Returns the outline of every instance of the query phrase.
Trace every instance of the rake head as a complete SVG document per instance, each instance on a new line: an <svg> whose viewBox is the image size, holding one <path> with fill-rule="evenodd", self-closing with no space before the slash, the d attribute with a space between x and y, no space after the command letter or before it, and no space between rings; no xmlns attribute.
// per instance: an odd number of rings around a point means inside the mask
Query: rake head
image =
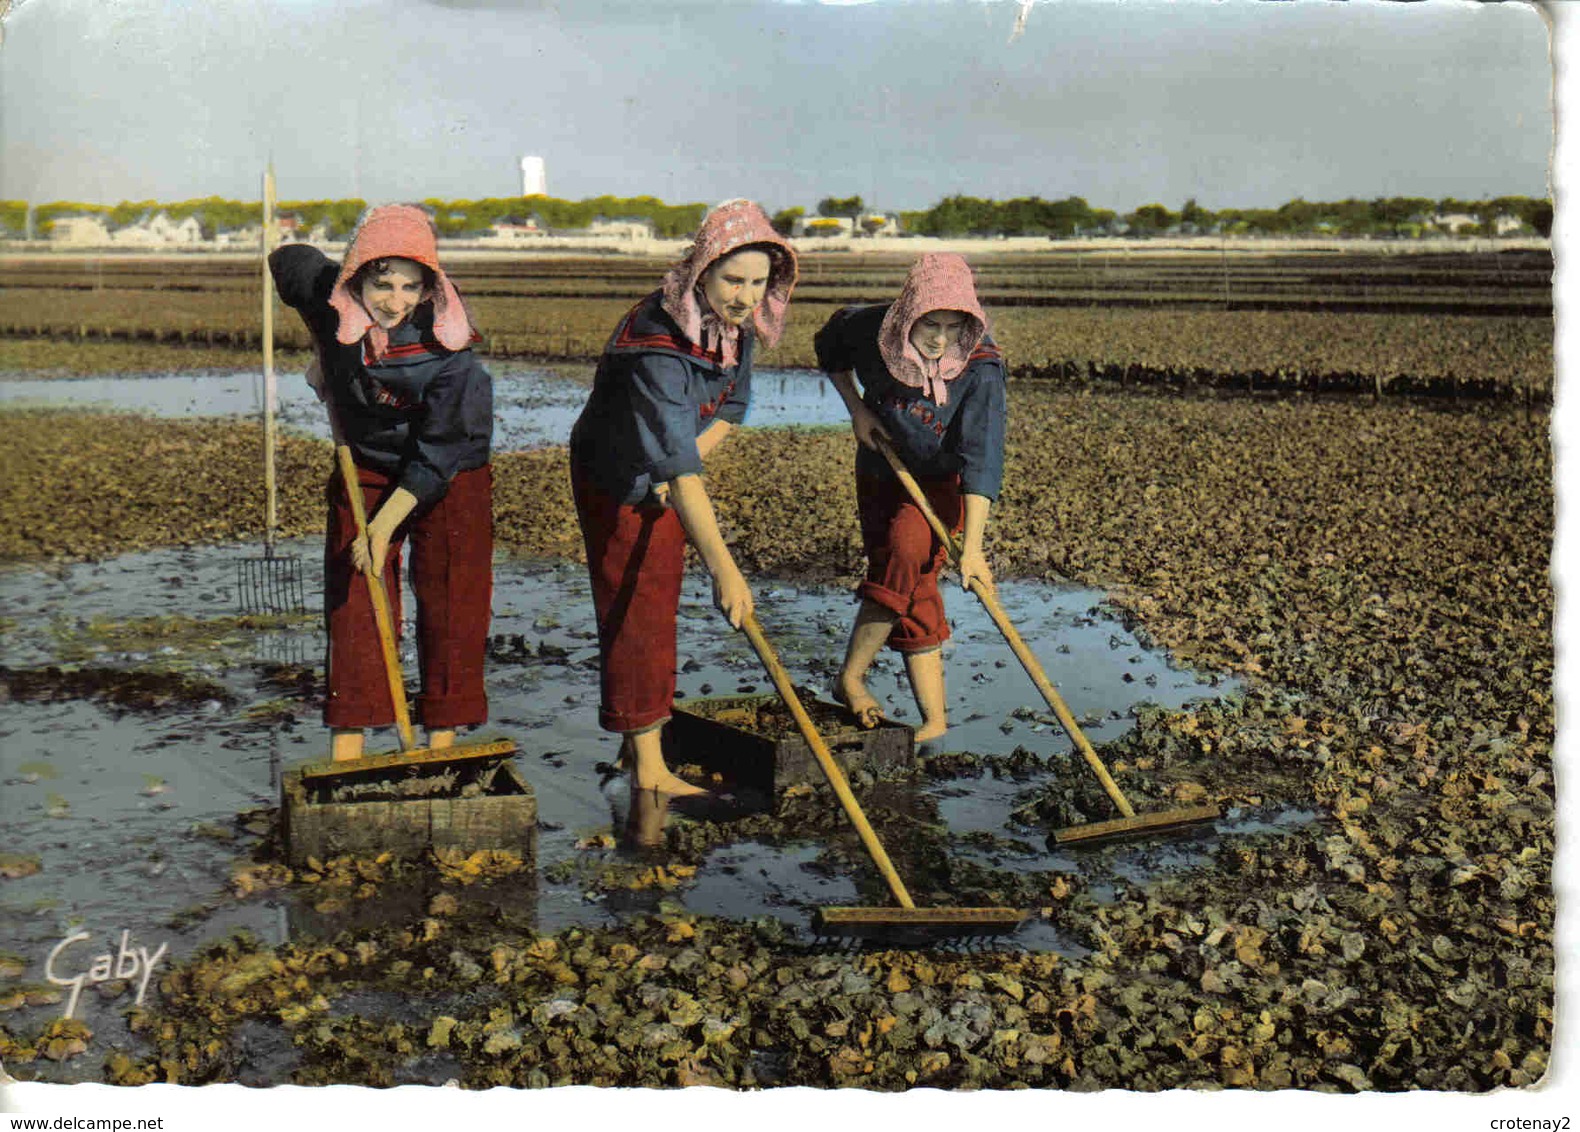
<svg viewBox="0 0 1580 1132"><path fill-rule="evenodd" d="M817 908L813 920L814 931L820 936L862 940L893 947L925 947L947 942L966 942L1014 933L1028 916L1023 910L999 907L945 907L911 908L846 906Z"/></svg>
<svg viewBox="0 0 1580 1132"><path fill-rule="evenodd" d="M1073 826L1056 831L1052 839L1056 845L1063 845L1144 836L1197 825L1216 820L1222 813L1216 805L1208 804Z"/></svg>
<svg viewBox="0 0 1580 1132"><path fill-rule="evenodd" d="M237 565L237 591L239 611L243 614L270 615L286 615L306 613L302 563L299 557L267 553L263 556L239 559Z"/></svg>

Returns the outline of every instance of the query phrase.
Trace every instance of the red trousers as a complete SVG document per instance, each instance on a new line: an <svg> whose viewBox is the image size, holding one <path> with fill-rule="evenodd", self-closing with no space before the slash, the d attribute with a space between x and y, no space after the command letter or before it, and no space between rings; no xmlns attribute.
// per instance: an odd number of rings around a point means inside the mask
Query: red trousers
<svg viewBox="0 0 1580 1132"><path fill-rule="evenodd" d="M600 649L600 727L612 731L638 731L669 717L676 687L676 623L685 563L686 534L677 514L671 509L623 505L581 478L573 463L572 486L585 546L598 625Z"/></svg>
<svg viewBox="0 0 1580 1132"><path fill-rule="evenodd" d="M922 513L896 478L856 477L859 515L868 566L865 580L859 585L856 593L899 615L887 641L890 647L902 653L923 651L940 646L950 635L937 575L947 555ZM961 531L965 517L958 475L920 479L923 492L940 520L956 535Z"/></svg>
<svg viewBox="0 0 1580 1132"><path fill-rule="evenodd" d="M399 636L401 613L400 571L403 545L409 537L411 586L416 599L416 625L421 684L417 715L426 728L452 728L486 721L488 710L483 674L492 599L492 469L486 466L456 474L446 494L431 506L418 508L397 531L381 574ZM332 728L376 727L394 723L394 713L367 581L352 564L349 550L357 532L339 472L327 484L328 522L325 565L325 612L329 641L325 724ZM370 469L358 468L366 511L370 519L395 486L389 475Z"/></svg>

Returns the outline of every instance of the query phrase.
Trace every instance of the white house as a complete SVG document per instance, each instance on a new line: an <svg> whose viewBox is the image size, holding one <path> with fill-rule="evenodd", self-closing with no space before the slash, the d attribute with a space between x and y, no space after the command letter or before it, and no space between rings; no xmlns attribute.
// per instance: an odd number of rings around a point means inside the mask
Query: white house
<svg viewBox="0 0 1580 1132"><path fill-rule="evenodd" d="M547 234L537 223L535 218L529 218L524 222L504 221L493 224L486 239L495 240L505 243L517 243L536 239Z"/></svg>
<svg viewBox="0 0 1580 1132"><path fill-rule="evenodd" d="M249 225L241 228L218 232L213 242L216 248L227 249L239 248L256 249L262 236L262 225ZM289 240L289 236L283 238Z"/></svg>
<svg viewBox="0 0 1580 1132"><path fill-rule="evenodd" d="M50 240L55 243L68 246L103 246L112 243L111 234L103 218L97 215L60 217L54 220L50 232Z"/></svg>
<svg viewBox="0 0 1580 1132"><path fill-rule="evenodd" d="M1433 215L1431 222L1439 228L1457 236L1467 230L1473 233L1479 230L1481 222L1478 217L1463 213ZM1504 236L1524 228L1524 222L1520 217L1507 214L1499 214L1493 222L1495 236Z"/></svg>
<svg viewBox="0 0 1580 1132"><path fill-rule="evenodd" d="M201 226L195 217L190 216L179 222L172 221L167 214L161 211L153 217L114 232L113 239L114 244L147 247L194 246L204 241Z"/></svg>
<svg viewBox="0 0 1580 1132"><path fill-rule="evenodd" d="M592 221L585 231L589 236L627 240L639 240L652 239L656 233L653 224L647 220L615 219L608 219L600 217Z"/></svg>

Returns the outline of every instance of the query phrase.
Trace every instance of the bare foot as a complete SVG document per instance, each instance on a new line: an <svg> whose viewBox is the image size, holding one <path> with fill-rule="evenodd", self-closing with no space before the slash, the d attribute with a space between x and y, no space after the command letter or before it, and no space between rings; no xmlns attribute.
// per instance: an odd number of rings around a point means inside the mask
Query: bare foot
<svg viewBox="0 0 1580 1132"><path fill-rule="evenodd" d="M428 737L428 745L430 749L438 750L453 747L456 732L452 729L441 729L429 732Z"/></svg>
<svg viewBox="0 0 1580 1132"><path fill-rule="evenodd" d="M926 721L914 731L914 742L921 743L939 738L947 732L948 728L947 719Z"/></svg>
<svg viewBox="0 0 1580 1132"><path fill-rule="evenodd" d="M860 679L852 680L842 674L831 690L831 696L848 710L863 730L875 729L884 719L880 704Z"/></svg>
<svg viewBox="0 0 1580 1132"><path fill-rule="evenodd" d="M657 848L664 844L665 819L670 801L668 795L650 790L633 789L630 794L629 808L624 833L624 839L628 846L634 848Z"/></svg>
<svg viewBox="0 0 1580 1132"><path fill-rule="evenodd" d="M687 782L665 769L654 781L646 782L640 781L634 772L631 778L631 787L633 794L639 791L655 791L660 794L672 796L685 796L709 793L706 789Z"/></svg>

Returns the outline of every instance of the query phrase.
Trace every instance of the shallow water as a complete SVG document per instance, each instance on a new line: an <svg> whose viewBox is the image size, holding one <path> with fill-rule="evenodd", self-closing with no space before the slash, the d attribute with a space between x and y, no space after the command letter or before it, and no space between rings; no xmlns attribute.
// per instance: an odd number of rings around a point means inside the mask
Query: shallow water
<svg viewBox="0 0 1580 1132"><path fill-rule="evenodd" d="M159 551L64 567L12 568L0 574L0 665L36 668L68 651L93 663L128 668L171 668L222 684L235 703L208 700L153 713L118 713L94 702L11 703L0 728L0 777L7 785L1 806L11 850L40 856L40 873L4 883L0 948L34 957L72 923L146 938L181 909L216 900L252 838L223 839L237 811L274 804L281 765L317 756L325 740L313 705L296 704L281 722L248 719L247 709L283 696L261 682L267 661L317 664L323 644L313 620L265 633L230 630L204 640L94 656L89 621L179 614L213 618L235 613L236 561L255 552L243 546ZM491 662L492 725L520 742L519 767L536 792L542 824L539 866L577 855L575 841L622 824L626 803L619 785L602 788L594 764L615 758L617 741L597 728L596 642L586 575L581 566L500 561L496 567L494 633L564 657ZM1228 690L1223 681L1172 667L1164 655L1140 647L1089 590L1005 581L1001 598L1095 742L1123 733L1137 704L1149 700L1169 707ZM1033 718L1047 711L982 611L958 592L948 595L957 632L946 653L955 725L944 746L1003 755L1023 745L1043 756L1068 749L1067 737ZM692 889L674 894L689 907L731 916L771 912L802 924L811 906L852 895L782 852L735 844ZM762 622L798 683L828 687L855 607L846 591L768 582L757 585ZM753 653L710 609L706 579L694 572L687 580L681 629L681 697L771 690ZM1014 797L1038 781L1001 781L985 775L921 788L952 833L983 831L1035 841L1037 835L1007 829ZM608 921L617 911L586 900L577 883L542 884L536 895L539 926ZM897 658L884 656L872 684L892 719L917 719ZM222 902L225 926L245 922L266 939L279 939L283 920L263 904ZM1055 868L1068 863L1041 850L1023 855L999 849L992 859L1004 867ZM308 595L319 591L317 543L303 540L282 549L301 558ZM187 943L214 935L217 920L182 934ZM372 749L394 746L391 735L372 736Z"/></svg>
<svg viewBox="0 0 1580 1132"><path fill-rule="evenodd" d="M70 407L117 410L166 417L257 416L262 413L263 385L261 373L207 374L0 380L0 407ZM586 385L551 372L506 364L489 366L494 378L495 418L494 451L507 452L565 443L587 397ZM843 424L849 419L842 402L823 377L814 371L764 369L754 374L752 404L746 423L758 427L792 424ZM282 427L324 439L330 437L325 412L299 372L279 373L277 411Z"/></svg>
<svg viewBox="0 0 1580 1132"><path fill-rule="evenodd" d="M7 703L0 725L0 816L9 852L38 858L37 874L0 881L0 949L27 962L20 984L43 984L49 950L74 931L89 932L57 968L69 978L129 934L132 947L169 945L165 966L242 927L268 945L418 918L441 885L428 870L340 910L314 911L312 885L233 897L231 875L252 862L277 802L281 770L323 754L317 698L301 699L266 680L270 664L321 665L322 641L315 614L263 633L224 623L165 642L125 642L96 621L172 616L218 619L236 613L237 562L256 548L223 546L131 554L101 563L0 568L0 664L14 670L58 663L176 672L222 686L220 698L196 698L153 712L118 711L87 699ZM653 858L637 850L576 847L579 841L623 833L630 809L622 778L604 782L596 765L616 758L617 739L597 728L596 638L586 573L579 564L496 561L489 731L518 741L517 768L537 794L540 828L536 870L464 893L549 932L574 924L605 925L660 908L743 919L775 917L792 940L809 942L815 907L888 901L867 860L843 866L817 834L776 846L747 838L711 849L694 876L676 888L600 891L587 878L608 866L638 867ZM1096 900L1168 872L1208 867L1219 838L1227 832L1277 832L1312 819L1308 812L1231 812L1214 826L1146 845L1056 851L1010 818L1018 796L1047 780L1048 771L1016 781L982 776L880 785L882 811L915 815L879 832L908 876L904 838L913 824L937 825L949 855L1004 870L1079 874ZM1233 681L1174 667L1163 653L1141 647L1091 590L1006 580L1000 598L1095 743L1122 735L1144 701L1171 707L1233 691ZM981 609L957 590L946 595L956 633L945 652L954 727L942 747L1000 756L1023 746L1043 757L1069 750L1068 738L1042 721L1047 709ZM836 669L855 607L849 591L760 580L755 587L761 621L797 684L826 689ZM680 626L680 698L772 691L750 646L711 609L706 577L695 571L686 580ZM133 1044L120 1013L136 992L110 983L113 999L86 991L77 1013L94 1028L96 1049ZM883 656L872 685L892 719L916 720L898 658ZM1016 949L1084 953L1055 918L1029 920L1011 939ZM310 601L321 589L317 541L301 540L280 548L300 560ZM30 1029L63 1010L47 1004L19 1012ZM396 747L391 733L370 736L374 752ZM84 1062L65 1073L95 1075ZM402 661L416 671L409 640ZM250 831L236 818L255 810ZM993 834L987 849L972 834Z"/></svg>

